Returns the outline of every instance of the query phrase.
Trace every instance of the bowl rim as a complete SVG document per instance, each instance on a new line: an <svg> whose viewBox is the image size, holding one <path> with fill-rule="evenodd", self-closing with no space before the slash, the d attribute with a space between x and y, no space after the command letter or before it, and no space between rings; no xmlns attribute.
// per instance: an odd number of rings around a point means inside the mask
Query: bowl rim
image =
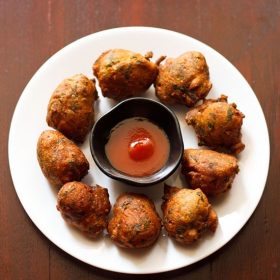
<svg viewBox="0 0 280 280"><path fill-rule="evenodd" d="M90 151L93 159L98 168L106 175L112 179L136 186L147 186L156 184L161 182L174 173L178 167L180 163L183 156L184 146L180 125L176 115L172 110L162 103L153 99L145 97L131 97L121 101L114 106L97 120L91 130L89 140ZM112 114L115 110L127 103L138 101L136 100L152 103L162 108L167 111L174 121L176 130L178 135L180 146L180 155L176 160L171 166L173 166L169 172L159 178L153 178L155 174L162 171L164 167L152 174L148 176L140 177L131 176L120 171L115 168L111 165L111 167L114 171L118 173L117 175L110 173L100 162L95 152L93 142L94 132L96 127L103 119L108 117L108 115ZM170 146L172 142L169 137ZM159 126L161 129L163 127ZM110 165L110 161L108 160L108 161ZM124 120L128 118L124 118ZM152 120L149 121L153 122Z"/></svg>

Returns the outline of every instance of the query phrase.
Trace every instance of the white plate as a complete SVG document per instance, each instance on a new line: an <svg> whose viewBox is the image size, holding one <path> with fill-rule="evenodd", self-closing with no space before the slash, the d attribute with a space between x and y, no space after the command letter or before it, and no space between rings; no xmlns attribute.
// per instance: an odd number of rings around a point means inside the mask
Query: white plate
<svg viewBox="0 0 280 280"><path fill-rule="evenodd" d="M207 45L185 35L162 29L142 27L130 27L108 30L87 36L67 46L54 55L37 71L28 84L22 94L15 110L11 125L9 139L9 160L12 177L17 194L24 208L29 216L42 233L63 250L78 259L91 265L111 271L137 274L163 272L186 266L199 261L217 250L228 242L239 231L249 218L258 204L264 190L269 164L269 139L266 123L262 110L254 93L246 81L234 66L221 55ZM91 67L96 58L104 51L111 48L123 48L142 53L153 50L155 59L163 54L171 57L175 57L188 50L197 50L202 52L205 56L210 69L211 80L213 85L208 98L216 98L222 93L229 95L229 102L235 102L246 117L242 128L243 138L246 147L239 157L240 171L235 180L232 189L218 200L211 201L218 214L219 220L219 225L215 234L206 236L194 246L181 246L169 239L163 232L156 245L151 248L135 251L120 249L113 244L107 236L94 241L88 239L66 224L56 209L56 195L57 191L48 184L41 171L36 158L36 146L38 137L43 130L48 129L45 119L49 99L54 89L64 78L80 72L92 77ZM117 195L126 190L137 192L143 192L153 198L160 214L161 198L163 194L163 184L141 189L118 183L108 178L99 171L92 159L87 141L81 146L91 166L90 171L83 181L92 184L97 183L109 189L110 201L114 203ZM197 141L192 128L188 127L184 121L184 116L187 109L182 106L174 107L181 126L185 147L197 147ZM116 102L101 97L96 104L96 119L108 111ZM179 171L169 180L181 186ZM154 99L154 90L152 86L146 95Z"/></svg>

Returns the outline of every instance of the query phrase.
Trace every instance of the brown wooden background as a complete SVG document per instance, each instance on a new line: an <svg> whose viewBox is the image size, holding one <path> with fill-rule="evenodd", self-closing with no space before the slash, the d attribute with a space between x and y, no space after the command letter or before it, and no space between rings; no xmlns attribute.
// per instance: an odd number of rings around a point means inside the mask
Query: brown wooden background
<svg viewBox="0 0 280 280"><path fill-rule="evenodd" d="M146 1L134 0L71 1L39 0L35 1L13 0L0 0L0 121L1 141L0 160L1 164L0 183L0 279L132 279L209 279L280 279L280 212L279 208L280 194L280 96L279 92L280 64L280 0L244 0L202 1L164 0ZM40 233L24 211L16 195L10 175L8 163L7 146L9 127L14 108L23 89L34 73L47 58L69 43L85 35L109 28L132 25L152 26L170 29L189 35L210 45L229 59L243 74L254 90L264 110L270 134L271 150L270 170L264 194L258 207L249 221L237 236L220 250L209 257L189 267L159 275L139 276L124 275L105 271L89 266L73 258L58 248Z"/></svg>

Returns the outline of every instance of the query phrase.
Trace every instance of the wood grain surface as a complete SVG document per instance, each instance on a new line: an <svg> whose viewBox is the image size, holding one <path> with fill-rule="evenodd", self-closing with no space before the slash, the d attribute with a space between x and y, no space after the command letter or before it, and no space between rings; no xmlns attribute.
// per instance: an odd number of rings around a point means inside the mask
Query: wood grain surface
<svg viewBox="0 0 280 280"><path fill-rule="evenodd" d="M137 0L67 1L54 1L0 0L0 89L0 125L1 133L0 160L1 164L0 183L0 279L120 279L204 279L280 279L280 210L278 209L280 193L280 100L279 85L280 69L280 1L276 0L235 1L229 0L215 1L151 0L143 1ZM83 36L102 30L121 26L151 26L169 29L189 35L211 46L230 60L246 78L256 94L263 108L269 129L271 148L270 169L264 194L256 210L246 225L226 246L207 258L191 266L167 273L144 276L135 276L113 273L89 266L75 259L52 244L34 225L26 214L17 197L10 174L7 149L10 123L14 109L23 89L35 72L47 58L69 43Z"/></svg>

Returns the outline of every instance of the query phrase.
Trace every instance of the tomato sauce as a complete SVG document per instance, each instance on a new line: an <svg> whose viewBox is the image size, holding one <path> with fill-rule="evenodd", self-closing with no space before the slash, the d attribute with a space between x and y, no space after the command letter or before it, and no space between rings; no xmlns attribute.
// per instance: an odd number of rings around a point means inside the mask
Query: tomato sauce
<svg viewBox="0 0 280 280"><path fill-rule="evenodd" d="M116 125L112 130L108 141L105 147L106 155L113 167L122 172L132 176L141 177L150 175L156 172L162 168L168 159L170 148L170 144L167 136L164 131L147 119L143 118L131 118L123 121Z"/></svg>

